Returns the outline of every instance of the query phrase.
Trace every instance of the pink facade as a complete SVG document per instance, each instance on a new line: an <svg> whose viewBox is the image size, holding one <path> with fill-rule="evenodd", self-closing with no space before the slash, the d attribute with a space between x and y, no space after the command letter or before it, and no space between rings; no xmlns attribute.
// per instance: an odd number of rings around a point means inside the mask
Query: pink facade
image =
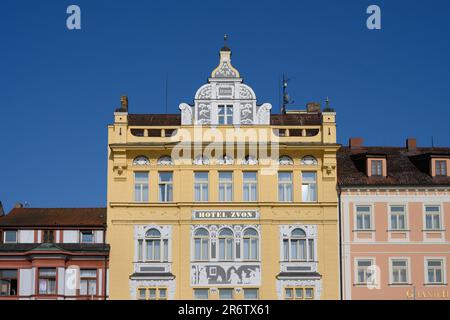
<svg viewBox="0 0 450 320"><path fill-rule="evenodd" d="M450 269L450 187L409 188L401 187L368 187L348 188L342 187L340 200L341 212L342 276L342 289L343 299L450 299L450 289L448 283Z"/></svg>

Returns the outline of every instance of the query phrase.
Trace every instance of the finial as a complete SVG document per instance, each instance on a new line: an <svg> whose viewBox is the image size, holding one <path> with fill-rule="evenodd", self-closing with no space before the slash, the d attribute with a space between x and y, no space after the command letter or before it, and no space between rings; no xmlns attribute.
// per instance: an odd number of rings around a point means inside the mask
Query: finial
<svg viewBox="0 0 450 320"><path fill-rule="evenodd" d="M227 45L228 35L226 34L224 34L224 44L225 48Z"/></svg>

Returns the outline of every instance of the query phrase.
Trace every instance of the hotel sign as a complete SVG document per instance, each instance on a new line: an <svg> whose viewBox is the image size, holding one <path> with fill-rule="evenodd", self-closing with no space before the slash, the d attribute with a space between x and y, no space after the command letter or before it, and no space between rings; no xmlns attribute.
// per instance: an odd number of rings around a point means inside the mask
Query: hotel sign
<svg viewBox="0 0 450 320"><path fill-rule="evenodd" d="M256 210L194 210L192 213L192 219L197 220L242 220L255 219L259 219L259 212Z"/></svg>

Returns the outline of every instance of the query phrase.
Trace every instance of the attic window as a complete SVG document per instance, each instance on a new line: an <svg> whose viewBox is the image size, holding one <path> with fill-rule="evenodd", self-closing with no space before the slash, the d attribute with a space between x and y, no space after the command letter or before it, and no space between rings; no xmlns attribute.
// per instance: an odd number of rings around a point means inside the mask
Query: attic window
<svg viewBox="0 0 450 320"><path fill-rule="evenodd" d="M17 230L6 230L8 231L4 231L4 243L17 243Z"/></svg>
<svg viewBox="0 0 450 320"><path fill-rule="evenodd" d="M382 164L382 160L371 160L371 176L381 176L383 175Z"/></svg>
<svg viewBox="0 0 450 320"><path fill-rule="evenodd" d="M438 176L447 176L447 161L445 160L435 160L435 175Z"/></svg>

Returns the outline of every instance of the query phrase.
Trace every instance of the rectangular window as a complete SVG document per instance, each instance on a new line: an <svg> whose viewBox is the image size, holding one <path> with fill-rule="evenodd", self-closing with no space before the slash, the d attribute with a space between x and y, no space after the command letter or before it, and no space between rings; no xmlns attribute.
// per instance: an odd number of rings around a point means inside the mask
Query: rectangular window
<svg viewBox="0 0 450 320"><path fill-rule="evenodd" d="M17 235L18 234L17 230L8 230L4 231L4 243L17 243L18 238Z"/></svg>
<svg viewBox="0 0 450 320"><path fill-rule="evenodd" d="M447 176L447 161L445 160L436 160L435 163L435 175L438 176Z"/></svg>
<svg viewBox="0 0 450 320"><path fill-rule="evenodd" d="M81 243L93 243L95 242L94 231L92 230L82 230L80 233L80 237Z"/></svg>
<svg viewBox="0 0 450 320"><path fill-rule="evenodd" d="M444 263L442 259L430 259L426 261L427 269L427 284L443 284L444 282Z"/></svg>
<svg viewBox="0 0 450 320"><path fill-rule="evenodd" d="M194 175L195 184L194 185L195 201L199 201L203 202L204 201L208 201L208 187L208 172L195 172Z"/></svg>
<svg viewBox="0 0 450 320"><path fill-rule="evenodd" d="M46 243L54 243L54 234L55 234L54 230L43 230L43 242Z"/></svg>
<svg viewBox="0 0 450 320"><path fill-rule="evenodd" d="M94 270L85 270L81 269L80 272L80 295L89 296L93 296L97 295L97 270L93 269Z"/></svg>
<svg viewBox="0 0 450 320"><path fill-rule="evenodd" d="M284 291L284 295L286 300L296 300L313 299L314 297L314 290L313 288L295 287L286 287Z"/></svg>
<svg viewBox="0 0 450 320"><path fill-rule="evenodd" d="M391 206L390 208L390 212L391 230L406 230L406 213L405 206Z"/></svg>
<svg viewBox="0 0 450 320"><path fill-rule="evenodd" d="M146 289L144 288L139 288L138 291L138 300L146 300Z"/></svg>
<svg viewBox="0 0 450 320"><path fill-rule="evenodd" d="M257 172L243 172L243 200L247 202L253 202L257 201Z"/></svg>
<svg viewBox="0 0 450 320"><path fill-rule="evenodd" d="M233 106L231 105L219 105L218 108L218 119L219 125L228 125L233 124Z"/></svg>
<svg viewBox="0 0 450 320"><path fill-rule="evenodd" d="M167 288L138 288L137 297L138 300L167 300Z"/></svg>
<svg viewBox="0 0 450 320"><path fill-rule="evenodd" d="M442 226L440 210L440 206L427 206L426 205L425 210L426 230L441 230Z"/></svg>
<svg viewBox="0 0 450 320"><path fill-rule="evenodd" d="M194 299L197 300L207 300L209 297L209 289L194 289Z"/></svg>
<svg viewBox="0 0 450 320"><path fill-rule="evenodd" d="M222 300L232 300L233 298L233 293L234 289L225 288L221 288L220 290L219 288L219 299Z"/></svg>
<svg viewBox="0 0 450 320"><path fill-rule="evenodd" d="M373 263L373 260L369 259L360 259L362 260L357 260L357 271L356 269L357 275L357 284L367 284L372 281L373 273L372 267Z"/></svg>
<svg viewBox="0 0 450 320"><path fill-rule="evenodd" d="M317 200L317 176L316 172L302 172L302 201L305 202L316 202Z"/></svg>
<svg viewBox="0 0 450 320"><path fill-rule="evenodd" d="M135 172L135 201L138 202L148 202L149 196L149 191L148 187L149 185L148 172Z"/></svg>
<svg viewBox="0 0 450 320"><path fill-rule="evenodd" d="M408 282L408 260L404 259L395 259L391 260L391 278L392 284L407 284Z"/></svg>
<svg viewBox="0 0 450 320"><path fill-rule="evenodd" d="M371 176L383 176L382 167L382 160L371 160Z"/></svg>
<svg viewBox="0 0 450 320"><path fill-rule="evenodd" d="M18 282L18 274L17 270L0 270L0 296L16 296L18 293L18 286L17 288Z"/></svg>
<svg viewBox="0 0 450 320"><path fill-rule="evenodd" d="M357 206L356 209L356 230L362 231L367 230L371 230L372 228L371 213L371 207L369 206Z"/></svg>
<svg viewBox="0 0 450 320"><path fill-rule="evenodd" d="M157 300L157 289L155 288L151 288L149 289L148 290L148 294L149 300Z"/></svg>
<svg viewBox="0 0 450 320"><path fill-rule="evenodd" d="M159 201L162 202L172 202L173 200L173 173L171 172L160 172L159 175Z"/></svg>
<svg viewBox="0 0 450 320"><path fill-rule="evenodd" d="M247 288L249 289L244 289L244 299L247 300L258 300L259 298L259 289L253 288Z"/></svg>
<svg viewBox="0 0 450 320"><path fill-rule="evenodd" d="M233 176L232 172L219 172L219 201L225 201L223 202L233 201Z"/></svg>
<svg viewBox="0 0 450 320"><path fill-rule="evenodd" d="M39 294L42 295L52 295L56 294L56 268L40 268L38 272L39 272Z"/></svg>
<svg viewBox="0 0 450 320"><path fill-rule="evenodd" d="M293 197L292 196L292 172L279 172L278 175L278 200L281 202L291 202Z"/></svg>

